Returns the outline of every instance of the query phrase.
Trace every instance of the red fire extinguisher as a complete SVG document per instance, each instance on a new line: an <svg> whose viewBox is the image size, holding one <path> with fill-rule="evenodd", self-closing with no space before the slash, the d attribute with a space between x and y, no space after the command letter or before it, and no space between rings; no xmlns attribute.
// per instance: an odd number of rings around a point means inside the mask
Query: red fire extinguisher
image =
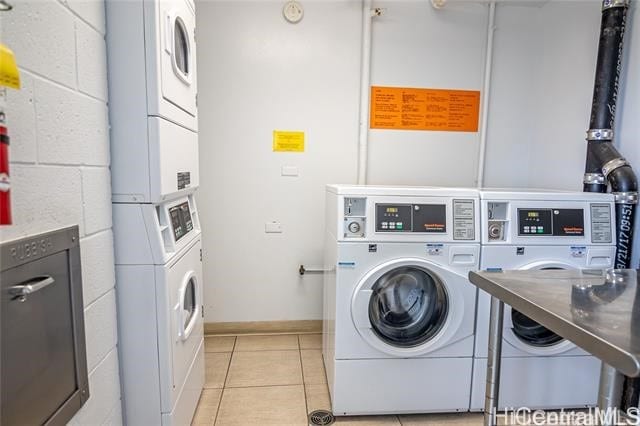
<svg viewBox="0 0 640 426"><path fill-rule="evenodd" d="M11 209L10 190L9 159L9 137L6 125L6 117L2 105L0 105L0 225L6 225L12 223Z"/></svg>

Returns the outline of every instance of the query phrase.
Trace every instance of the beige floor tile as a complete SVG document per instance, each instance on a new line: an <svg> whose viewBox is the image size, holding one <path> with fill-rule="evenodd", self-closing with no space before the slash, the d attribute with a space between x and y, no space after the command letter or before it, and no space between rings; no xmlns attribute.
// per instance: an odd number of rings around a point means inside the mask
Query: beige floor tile
<svg viewBox="0 0 640 426"><path fill-rule="evenodd" d="M300 350L301 355L303 372L304 382L306 384L322 384L327 383L323 360L321 350L313 349L315 350Z"/></svg>
<svg viewBox="0 0 640 426"><path fill-rule="evenodd" d="M231 352L233 351L236 338L235 336L205 336L205 352Z"/></svg>
<svg viewBox="0 0 640 426"><path fill-rule="evenodd" d="M397 417L398 416L345 416L343 417L337 417L335 423L340 425L347 426L401 426L401 424Z"/></svg>
<svg viewBox="0 0 640 426"><path fill-rule="evenodd" d="M230 353L205 353L205 388L223 388L229 367L232 354Z"/></svg>
<svg viewBox="0 0 640 426"><path fill-rule="evenodd" d="M214 425L222 393L222 389L204 389L202 393L192 422L192 426L212 426Z"/></svg>
<svg viewBox="0 0 640 426"><path fill-rule="evenodd" d="M298 336L299 339L300 349L322 349L322 334L303 334Z"/></svg>
<svg viewBox="0 0 640 426"><path fill-rule="evenodd" d="M215 426L240 426L263 425L294 426L304 426L308 424L305 411L304 390L302 385L294 386L257 387L243 388L229 388L224 390Z"/></svg>
<svg viewBox="0 0 640 426"><path fill-rule="evenodd" d="M236 342L235 351L253 351L276 350L295 350L299 349L297 335L256 335L254 336L238 336Z"/></svg>
<svg viewBox="0 0 640 426"><path fill-rule="evenodd" d="M307 406L307 410L309 413L313 411L322 409L325 410L331 410L331 406L329 392L326 384L321 384L319 385L305 385L305 389Z"/></svg>
<svg viewBox="0 0 640 426"><path fill-rule="evenodd" d="M270 386L303 384L300 357L299 351L258 351L256 352L234 352L225 387Z"/></svg>
<svg viewBox="0 0 640 426"><path fill-rule="evenodd" d="M403 426L468 426L481 426L483 423L483 417L481 413L452 413L450 414L430 414L408 415L400 415L399 418Z"/></svg>

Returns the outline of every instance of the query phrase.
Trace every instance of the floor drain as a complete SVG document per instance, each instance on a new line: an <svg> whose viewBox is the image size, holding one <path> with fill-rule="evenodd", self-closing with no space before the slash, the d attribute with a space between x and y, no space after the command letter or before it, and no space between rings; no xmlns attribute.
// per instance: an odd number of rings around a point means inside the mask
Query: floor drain
<svg viewBox="0 0 640 426"><path fill-rule="evenodd" d="M309 423L312 425L324 426L333 424L335 420L334 416L331 412L324 410L317 410L310 413L308 417L309 419Z"/></svg>

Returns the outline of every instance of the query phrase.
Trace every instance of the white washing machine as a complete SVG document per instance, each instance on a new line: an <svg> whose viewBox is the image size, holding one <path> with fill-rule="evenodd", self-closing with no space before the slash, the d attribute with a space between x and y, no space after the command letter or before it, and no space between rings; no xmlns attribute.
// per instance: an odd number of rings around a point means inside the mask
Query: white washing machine
<svg viewBox="0 0 640 426"><path fill-rule="evenodd" d="M157 203L184 195L198 185L197 89L196 78L195 7L192 0L129 0L106 2L107 43L111 134L112 174L112 189L114 202L146 202Z"/></svg>
<svg viewBox="0 0 640 426"><path fill-rule="evenodd" d="M120 370L124 418L128 425L187 425L191 423L204 383L203 294L200 229L196 208L192 195L160 205L140 204L113 204L115 242Z"/></svg>
<svg viewBox="0 0 640 426"><path fill-rule="evenodd" d="M477 191L462 189L356 186L330 186L327 190L325 257L324 306L323 337L323 354L334 415L345 415L461 411L468 410L471 383L476 289L467 280L468 273L479 267L479 212Z"/></svg>
<svg viewBox="0 0 640 426"><path fill-rule="evenodd" d="M538 191L522 192L506 190L485 190L480 192L482 241L481 270L585 269L606 268L613 266L615 252L615 217L614 200L611 194ZM591 406L596 405L600 362L578 347L513 309L505 304L499 407L568 408ZM484 405L486 378L490 296L483 291L479 291L471 410L482 410Z"/></svg>

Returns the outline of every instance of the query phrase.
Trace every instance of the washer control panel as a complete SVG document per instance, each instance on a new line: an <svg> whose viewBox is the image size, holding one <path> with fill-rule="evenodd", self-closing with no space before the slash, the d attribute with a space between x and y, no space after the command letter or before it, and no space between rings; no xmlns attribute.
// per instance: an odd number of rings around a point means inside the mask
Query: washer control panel
<svg viewBox="0 0 640 426"><path fill-rule="evenodd" d="M541 243L566 244L569 240L573 244L584 244L589 242L600 244L610 244L614 242L613 203L591 203L585 200L517 200L515 201L487 201L485 205L486 215L483 219L483 227L485 234L486 242L525 244L528 240L533 239Z"/></svg>
<svg viewBox="0 0 640 426"><path fill-rule="evenodd" d="M433 233L446 233L447 229L446 220L446 205L442 204L375 204L376 220L376 232L410 232Z"/></svg>
<svg viewBox="0 0 640 426"><path fill-rule="evenodd" d="M584 209L536 209L518 208L518 236L584 236Z"/></svg>

